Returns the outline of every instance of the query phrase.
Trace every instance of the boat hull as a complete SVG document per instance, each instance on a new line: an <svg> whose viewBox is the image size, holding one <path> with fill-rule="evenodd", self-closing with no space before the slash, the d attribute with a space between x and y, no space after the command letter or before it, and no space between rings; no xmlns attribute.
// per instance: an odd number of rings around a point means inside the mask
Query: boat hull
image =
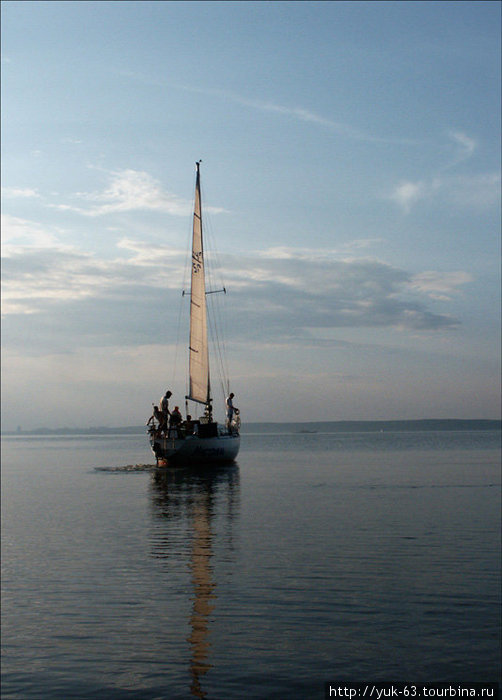
<svg viewBox="0 0 502 700"><path fill-rule="evenodd" d="M217 464L234 461L237 456L240 445L240 436L236 434L225 434L212 437L202 438L196 435L188 436L183 438L163 437L151 437L150 443L158 465L163 466L188 465L192 464L203 465Z"/></svg>

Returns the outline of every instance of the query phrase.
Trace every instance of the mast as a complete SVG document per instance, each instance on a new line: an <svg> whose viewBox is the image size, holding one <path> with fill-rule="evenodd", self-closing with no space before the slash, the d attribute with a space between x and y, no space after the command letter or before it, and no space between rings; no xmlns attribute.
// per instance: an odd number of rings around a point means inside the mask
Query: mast
<svg viewBox="0 0 502 700"><path fill-rule="evenodd" d="M202 214L200 184L200 160L196 165L196 177L192 243L191 289L190 298L190 327L189 350L189 394L187 398L193 401L209 405L211 399L210 394L209 362L207 332L207 314L205 280L202 222Z"/></svg>

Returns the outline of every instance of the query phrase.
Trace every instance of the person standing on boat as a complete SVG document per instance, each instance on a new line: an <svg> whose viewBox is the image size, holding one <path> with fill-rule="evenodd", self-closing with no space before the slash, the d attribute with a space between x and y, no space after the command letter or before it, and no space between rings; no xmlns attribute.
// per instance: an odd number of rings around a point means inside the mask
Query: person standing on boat
<svg viewBox="0 0 502 700"><path fill-rule="evenodd" d="M235 406L234 408L233 402L234 394L230 393L225 402L226 408L226 427L230 430L234 412L239 411Z"/></svg>
<svg viewBox="0 0 502 700"><path fill-rule="evenodd" d="M161 416L161 420L158 430L159 434L163 431L167 431L168 418L170 414L169 407L169 399L172 395L171 391L167 390L165 394L162 397L159 404L159 409Z"/></svg>

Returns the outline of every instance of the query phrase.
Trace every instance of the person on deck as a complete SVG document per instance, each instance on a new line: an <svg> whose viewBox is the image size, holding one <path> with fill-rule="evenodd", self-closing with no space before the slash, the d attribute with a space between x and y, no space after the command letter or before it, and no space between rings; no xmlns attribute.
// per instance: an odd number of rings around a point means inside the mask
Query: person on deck
<svg viewBox="0 0 502 700"><path fill-rule="evenodd" d="M155 404L153 408L154 414L154 418L159 424L160 427L161 422L162 424L163 416L162 412Z"/></svg>
<svg viewBox="0 0 502 700"><path fill-rule="evenodd" d="M194 433L194 423L192 419L191 415L187 415L186 421L184 422L183 426L185 430L186 435L193 435Z"/></svg>
<svg viewBox="0 0 502 700"><path fill-rule="evenodd" d="M226 410L226 426L230 431L234 412L238 412L237 407L234 407L233 402L234 394L230 393L225 402Z"/></svg>
<svg viewBox="0 0 502 700"><path fill-rule="evenodd" d="M171 430L175 430L179 436L179 427L182 422L182 416L179 410L179 406L175 406L174 410L171 412L169 420L169 432L171 436Z"/></svg>
<svg viewBox="0 0 502 700"><path fill-rule="evenodd" d="M162 397L159 404L160 417L159 424L158 432L159 434L164 431L167 431L168 418L170 414L169 407L169 399L172 395L171 391L167 390L165 394Z"/></svg>

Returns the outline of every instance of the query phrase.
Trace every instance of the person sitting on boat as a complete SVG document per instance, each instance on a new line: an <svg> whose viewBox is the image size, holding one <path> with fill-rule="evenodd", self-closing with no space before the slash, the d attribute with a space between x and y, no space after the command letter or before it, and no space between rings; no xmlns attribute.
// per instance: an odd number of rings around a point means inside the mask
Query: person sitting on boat
<svg viewBox="0 0 502 700"><path fill-rule="evenodd" d="M170 414L169 423L169 435L172 436L172 430L176 431L176 434L179 435L179 427L182 422L182 416L177 405L174 409Z"/></svg>
<svg viewBox="0 0 502 700"><path fill-rule="evenodd" d="M172 395L171 391L167 390L165 394L162 397L159 404L159 414L160 412L159 423L158 434L167 431L168 418L170 414L169 407L169 399Z"/></svg>
<svg viewBox="0 0 502 700"><path fill-rule="evenodd" d="M230 393L225 402L226 408L226 426L228 430L230 430L234 413L239 411L235 406L234 408L233 402L234 394Z"/></svg>
<svg viewBox="0 0 502 700"><path fill-rule="evenodd" d="M195 426L193 421L191 415L187 415L186 421L185 421L183 425L185 432L186 435L193 435Z"/></svg>

